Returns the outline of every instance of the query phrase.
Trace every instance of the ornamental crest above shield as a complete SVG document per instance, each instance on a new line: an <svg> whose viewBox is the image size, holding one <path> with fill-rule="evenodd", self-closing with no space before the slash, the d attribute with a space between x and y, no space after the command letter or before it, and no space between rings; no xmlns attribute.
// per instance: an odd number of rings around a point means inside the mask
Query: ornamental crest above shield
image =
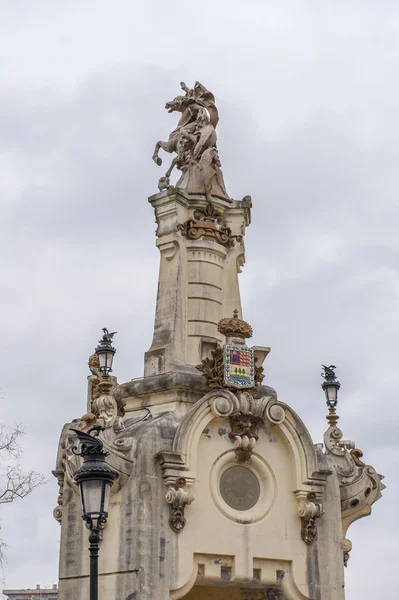
<svg viewBox="0 0 399 600"><path fill-rule="evenodd" d="M247 388L253 388L255 384L255 373L254 354L253 350L245 346L238 346L227 344L224 347L224 381L226 386L240 389Z"/></svg>

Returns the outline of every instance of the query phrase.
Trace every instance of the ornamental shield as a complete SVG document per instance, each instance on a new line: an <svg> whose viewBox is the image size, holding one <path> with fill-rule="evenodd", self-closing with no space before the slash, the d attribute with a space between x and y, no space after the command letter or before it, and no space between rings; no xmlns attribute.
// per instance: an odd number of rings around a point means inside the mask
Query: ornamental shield
<svg viewBox="0 0 399 600"><path fill-rule="evenodd" d="M254 354L253 350L245 346L235 346L226 344L224 347L224 381L226 386L242 389L243 388L253 388L255 384L254 371Z"/></svg>

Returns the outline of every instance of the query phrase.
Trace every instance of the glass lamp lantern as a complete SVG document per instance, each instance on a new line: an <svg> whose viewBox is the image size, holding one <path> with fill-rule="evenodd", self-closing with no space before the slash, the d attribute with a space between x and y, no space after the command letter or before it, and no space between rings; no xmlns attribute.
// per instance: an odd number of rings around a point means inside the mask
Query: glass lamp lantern
<svg viewBox="0 0 399 600"><path fill-rule="evenodd" d="M116 352L116 350L112 345L112 339L116 332L111 333L105 328L103 328L103 336L95 350L95 352L99 359L99 368L101 372L104 376L108 376L110 372L112 372L113 359Z"/></svg>
<svg viewBox="0 0 399 600"><path fill-rule="evenodd" d="M340 383L337 381L335 382L323 382L322 385L325 394L327 406L330 408L336 408L338 401L338 391L340 387Z"/></svg>
<svg viewBox="0 0 399 600"><path fill-rule="evenodd" d="M103 444L99 438L91 436L90 432L94 430L98 433L101 427L94 427L87 433L76 430L74 430L81 444L80 452L74 451L74 453L83 456L83 462L79 469L75 473L74 480L79 485L82 507L82 516L84 521L88 523L90 527L97 527L106 522L108 515L108 509L110 497L110 490L117 474L109 467L105 460L108 453L103 451Z"/></svg>
<svg viewBox="0 0 399 600"><path fill-rule="evenodd" d="M324 370L322 376L325 381L321 385L322 388L325 394L327 406L329 410L333 410L337 407L338 399L338 391L340 388L341 383L337 380L335 372L336 367L333 365L328 366L322 365Z"/></svg>

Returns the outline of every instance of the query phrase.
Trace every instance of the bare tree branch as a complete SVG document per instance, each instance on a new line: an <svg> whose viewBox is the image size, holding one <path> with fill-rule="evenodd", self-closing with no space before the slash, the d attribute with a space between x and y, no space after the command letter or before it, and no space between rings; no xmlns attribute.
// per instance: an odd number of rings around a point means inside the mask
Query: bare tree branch
<svg viewBox="0 0 399 600"><path fill-rule="evenodd" d="M8 466L5 475L6 476L0 475L0 504L12 502L18 498L23 498L29 494L36 487L43 484L45 482L45 478L41 475L33 471L26 473L21 472L19 465Z"/></svg>
<svg viewBox="0 0 399 600"><path fill-rule="evenodd" d="M18 440L19 437L25 434L25 432L21 425L16 424L15 428L11 428L3 424L0 424L0 460L4 460L3 453L16 459L18 459L21 455L21 449Z"/></svg>
<svg viewBox="0 0 399 600"><path fill-rule="evenodd" d="M21 425L17 425L13 428L9 427L4 424L0 424L0 505L10 503L18 499L26 497L29 494L37 487L41 485L46 481L43 475L32 470L25 472L21 469L20 461L22 454L22 450L20 444L20 437L24 435L25 431ZM0 574L3 568L3 564L5 559L4 552L6 545L0 537Z"/></svg>

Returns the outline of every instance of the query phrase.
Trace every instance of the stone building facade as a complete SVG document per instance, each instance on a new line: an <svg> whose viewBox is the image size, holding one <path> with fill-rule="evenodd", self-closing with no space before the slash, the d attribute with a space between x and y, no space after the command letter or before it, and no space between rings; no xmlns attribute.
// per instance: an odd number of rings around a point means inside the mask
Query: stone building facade
<svg viewBox="0 0 399 600"><path fill-rule="evenodd" d="M106 427L100 435L108 454L107 462L119 474L112 489L108 521L102 533L99 572L100 599L105 600L229 599L308 600L344 600L344 570L352 545L346 533L351 522L370 513L372 504L380 497L383 484L375 469L362 461L362 454L337 426L336 406L330 406L325 443L314 443L302 420L263 378L263 363L271 348L247 345L253 330L242 318L238 276L245 262L245 234L251 220L251 197L233 201L227 194L220 170L214 132L217 123L213 94L198 84L173 101L183 116L163 148L170 151L177 135L175 164L182 172L181 187L170 187L168 172L160 181L160 192L149 198L157 224L156 243L161 255L153 341L145 356L144 377L123 383L112 377L112 386L103 386L95 354L89 360L88 413L72 422L72 426L87 431L94 423ZM73 477L80 460L71 452L77 441L69 423L62 429L55 473L61 489L54 515L61 525L59 600L85 600L88 596L89 572L87 530L82 521L79 495Z"/></svg>
<svg viewBox="0 0 399 600"><path fill-rule="evenodd" d="M57 600L58 596L58 591L55 583L51 589L45 589L40 587L38 584L35 589L24 589L8 590L6 589L2 590L2 594L9 600Z"/></svg>

